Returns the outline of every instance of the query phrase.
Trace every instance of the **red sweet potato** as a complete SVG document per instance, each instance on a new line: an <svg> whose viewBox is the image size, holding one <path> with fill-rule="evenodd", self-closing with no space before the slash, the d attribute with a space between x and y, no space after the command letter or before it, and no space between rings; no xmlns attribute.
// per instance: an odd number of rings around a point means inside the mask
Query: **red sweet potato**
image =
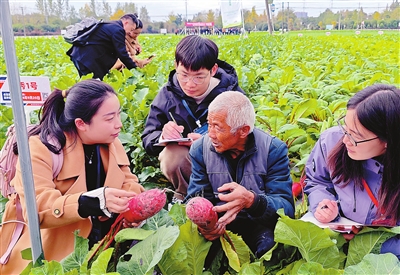
<svg viewBox="0 0 400 275"><path fill-rule="evenodd" d="M303 193L303 190L306 184L305 183L305 179L306 179L305 175L302 175L299 182L293 182L292 187L292 193L294 197L298 197L299 195Z"/></svg>
<svg viewBox="0 0 400 275"><path fill-rule="evenodd" d="M302 185L300 183L296 182L295 181L292 185L292 193L294 197L298 197L302 192Z"/></svg>
<svg viewBox="0 0 400 275"><path fill-rule="evenodd" d="M189 219L199 227L206 230L210 230L213 229L218 220L218 216L216 212L212 210L213 204L208 200L202 197L195 197L190 199L186 205L186 214Z"/></svg>
<svg viewBox="0 0 400 275"><path fill-rule="evenodd" d="M129 200L129 210L123 213L125 219L129 222L135 223L139 223L154 215L160 211L164 206L167 200L165 192L166 191L155 188L141 193Z"/></svg>

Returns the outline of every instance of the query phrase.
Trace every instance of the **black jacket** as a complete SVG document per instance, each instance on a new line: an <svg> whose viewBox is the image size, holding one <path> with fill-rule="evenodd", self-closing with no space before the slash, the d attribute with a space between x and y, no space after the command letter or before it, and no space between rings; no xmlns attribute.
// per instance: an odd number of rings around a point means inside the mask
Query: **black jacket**
<svg viewBox="0 0 400 275"><path fill-rule="evenodd" d="M207 118L207 110L209 105L214 98L221 93L227 91L236 91L245 92L238 86L238 78L235 70L231 65L218 59L217 63L219 67L214 77L220 79L220 83L215 87L198 106L196 102L193 98L186 95L181 88L176 78L176 70L170 72L168 83L164 85L156 96L151 105L150 110L142 136L143 146L147 153L153 156L157 156L164 147L154 146L158 141L163 127L170 119L168 112L172 113L178 125L184 126L183 136L187 137L187 134L193 132L198 126L195 121L185 108L182 102L183 98L188 104L190 109L196 118L200 119L202 124L206 122Z"/></svg>
<svg viewBox="0 0 400 275"><path fill-rule="evenodd" d="M121 20L117 20L101 24L93 33L89 38L88 44L84 46L72 46L67 52L67 53L76 66L76 61L85 66L86 68L81 69L77 68L79 72L83 75L94 72L94 78L98 78L102 79L109 71L116 62L118 58L125 64L128 69L131 69L137 67L135 63L129 56L126 49L125 40L125 31Z"/></svg>

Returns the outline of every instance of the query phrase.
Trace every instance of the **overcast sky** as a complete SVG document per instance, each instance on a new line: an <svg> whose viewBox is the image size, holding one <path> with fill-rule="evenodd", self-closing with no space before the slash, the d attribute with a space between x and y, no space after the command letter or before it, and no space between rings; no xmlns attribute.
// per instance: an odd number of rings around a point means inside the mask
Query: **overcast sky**
<svg viewBox="0 0 400 275"><path fill-rule="evenodd" d="M220 1L216 0L144 0L140 1L130 0L139 7L146 6L151 19L157 21L165 19L170 13L181 14L185 17L187 13L189 20L195 14L199 12L219 9L219 5ZM351 1L347 0L321 0L317 1L301 0L293 0L288 2L284 1L284 9L288 7L297 11L302 11L307 12L309 16L317 16L327 8L329 8L335 12L345 9L353 10L362 7L364 12L371 13L375 11L381 12L394 1L392 0L385 1L377 0ZM262 13L265 8L265 0L242 0L242 8L250 10L254 5L258 14ZM27 12L32 11L36 1L34 0L9 0L11 8L16 5L19 7L27 7ZM76 6L77 10L90 0L69 0L70 4ZM278 1L274 0L276 10L275 15L282 7L282 1ZM105 0L112 5L118 2L124 2L127 0ZM239 0L222 0L225 1L241 1ZM96 1L101 2L101 0Z"/></svg>

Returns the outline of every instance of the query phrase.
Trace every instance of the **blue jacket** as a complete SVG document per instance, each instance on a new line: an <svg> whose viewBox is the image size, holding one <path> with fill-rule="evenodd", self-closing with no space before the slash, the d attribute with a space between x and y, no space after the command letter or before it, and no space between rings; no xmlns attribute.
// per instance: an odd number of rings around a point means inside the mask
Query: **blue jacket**
<svg viewBox="0 0 400 275"><path fill-rule="evenodd" d="M286 215L293 217L294 213L294 203L291 189L292 183L289 166L288 151L285 143L261 130L255 128L253 132L248 137L245 151L238 163L237 169L233 172L224 153L217 153L212 145L208 135L203 136L192 145L189 154L192 161L192 174L189 181L187 200L191 197L201 195L218 205L223 203L213 193L218 193L217 188L225 184L233 181L238 183L257 194L252 208L242 210L238 215L236 219L250 219L266 225L276 223L278 216L275 212L282 207ZM236 178L232 178L231 174L236 174Z"/></svg>
<svg viewBox="0 0 400 275"><path fill-rule="evenodd" d="M218 59L217 63L219 67L214 77L219 79L220 83L215 87L199 105L196 102L193 98L186 95L181 88L177 80L175 70L170 72L168 83L164 85L156 96L151 105L149 114L146 122L144 131L141 137L143 142L143 146L147 153L153 156L158 156L163 147L154 146L158 141L161 135L163 126L171 120L168 112L172 113L178 124L184 126L184 130L183 135L186 136L198 127L194 118L189 113L183 105L182 100L186 101L193 115L200 120L202 124L206 123L208 106L215 97L221 93L227 91L239 91L245 93L239 86L235 69L231 65Z"/></svg>
<svg viewBox="0 0 400 275"><path fill-rule="evenodd" d="M88 68L90 71L94 73L94 77L102 79L109 71L113 66L117 60L119 58L129 70L136 67L135 62L130 58L127 52L125 42L125 36L126 34L121 20L117 20L101 24L90 36L88 45L82 46L73 46L67 51L67 55L69 55L72 61L78 61Z"/></svg>
<svg viewBox="0 0 400 275"><path fill-rule="evenodd" d="M331 172L327 165L328 154L343 137L340 130L337 126L324 131L313 149L306 164L306 173L307 177L305 191L308 196L309 206L309 211L314 212L319 202L324 199L336 200L340 200L340 208L345 217L362 224L371 224L375 218L377 209L366 191L355 187L353 181L344 187L335 179L331 179ZM381 183L381 176L384 168L382 164L374 159L363 160L364 174L364 178L376 198L377 198ZM381 251L391 252L400 257L400 235L390 239L383 244ZM397 221L397 225L400 225L400 221Z"/></svg>

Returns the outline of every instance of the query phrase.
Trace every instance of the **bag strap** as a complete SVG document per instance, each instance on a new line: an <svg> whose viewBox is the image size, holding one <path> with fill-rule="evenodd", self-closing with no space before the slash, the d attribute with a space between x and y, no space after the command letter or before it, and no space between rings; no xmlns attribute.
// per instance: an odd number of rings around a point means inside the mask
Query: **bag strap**
<svg viewBox="0 0 400 275"><path fill-rule="evenodd" d="M53 179L57 177L61 170L63 163L63 151L61 150L59 154L56 154L50 151L52 156L53 166L52 165L53 175Z"/></svg>
<svg viewBox="0 0 400 275"><path fill-rule="evenodd" d="M10 257L12 250L16 244L22 234L23 229L25 223L23 219L21 202L18 194L16 194L15 201L17 224L12 236L11 240L6 251L2 256L0 259L0 264L4 264L3 265L7 263ZM60 172L63 164L63 151L61 150L60 154L56 154L51 151L50 150L53 162L52 171L53 169L53 179L57 177L57 176Z"/></svg>
<svg viewBox="0 0 400 275"><path fill-rule="evenodd" d="M57 177L57 176L60 172L63 164L63 152L62 148L58 154L53 153L50 149L50 151L52 158L53 164L52 168L53 174L53 179ZM47 139L48 142L52 145L56 147L60 146L59 145L59 143L57 139L52 136L48 136Z"/></svg>
<svg viewBox="0 0 400 275"><path fill-rule="evenodd" d="M10 243L5 253L4 253L0 259L0 264L4 264L3 265L7 263L10 257L12 250L13 249L22 233L24 226L22 213L22 209L20 201L19 196L20 195L16 194L15 201L16 210L17 218L17 224L12 236Z"/></svg>

